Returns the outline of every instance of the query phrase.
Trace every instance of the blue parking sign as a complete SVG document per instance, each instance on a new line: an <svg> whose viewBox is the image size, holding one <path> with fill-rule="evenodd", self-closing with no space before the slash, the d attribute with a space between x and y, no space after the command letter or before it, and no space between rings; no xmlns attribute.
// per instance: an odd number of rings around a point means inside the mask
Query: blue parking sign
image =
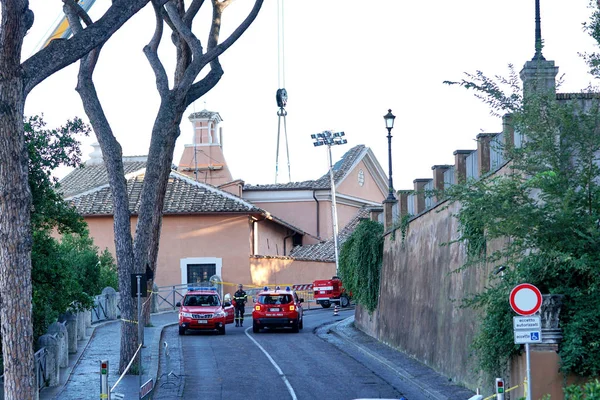
<svg viewBox="0 0 600 400"><path fill-rule="evenodd" d="M539 332L531 332L530 334L532 342L533 341L538 341L539 339Z"/></svg>

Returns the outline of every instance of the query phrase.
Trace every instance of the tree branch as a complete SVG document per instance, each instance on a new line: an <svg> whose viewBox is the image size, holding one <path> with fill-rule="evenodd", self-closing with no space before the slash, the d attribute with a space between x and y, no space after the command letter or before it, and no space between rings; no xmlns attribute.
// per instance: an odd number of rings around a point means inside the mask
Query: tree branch
<svg viewBox="0 0 600 400"><path fill-rule="evenodd" d="M217 68L213 67L214 60L211 64L211 71L201 80L193 84L187 94L185 101L185 106L188 106L211 90L220 80L224 72L220 65L217 58L216 61Z"/></svg>
<svg viewBox="0 0 600 400"><path fill-rule="evenodd" d="M197 75L201 69L216 58L234 44L249 27L255 19L259 12L264 0L256 0L253 8L246 18L230 36L223 42L214 48L207 51L203 56L199 64Z"/></svg>
<svg viewBox="0 0 600 400"><path fill-rule="evenodd" d="M187 44L191 49L194 57L201 57L203 50L200 40L196 37L189 27L184 23L176 8L174 4L168 3L165 7L170 18L178 34L184 39Z"/></svg>
<svg viewBox="0 0 600 400"><path fill-rule="evenodd" d="M78 60L86 54L104 42L135 14L151 0L114 0L111 6L101 18L78 34L67 40L53 41L47 46L22 63L22 67L24 79L24 91L26 95L37 85L52 74ZM169 0L159 0L162 4Z"/></svg>
<svg viewBox="0 0 600 400"><path fill-rule="evenodd" d="M193 0L192 3L186 12L183 18L183 21L186 25L187 26L191 28L191 25L193 20L201 8L204 3L205 0Z"/></svg>
<svg viewBox="0 0 600 400"><path fill-rule="evenodd" d="M161 61L157 53L163 32L163 25L162 6L158 5L156 1L152 0L152 3L155 11L156 21L156 25L154 34L149 44L144 47L143 51L147 58L152 69L153 69L155 76L157 89L161 97L164 97L169 91L167 74Z"/></svg>

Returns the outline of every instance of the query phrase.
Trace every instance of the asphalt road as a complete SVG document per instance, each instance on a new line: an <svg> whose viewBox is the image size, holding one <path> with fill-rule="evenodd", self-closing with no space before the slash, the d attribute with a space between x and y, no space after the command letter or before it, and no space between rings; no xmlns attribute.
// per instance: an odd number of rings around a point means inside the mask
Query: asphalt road
<svg viewBox="0 0 600 400"><path fill-rule="evenodd" d="M354 311L353 307L340 311L340 317L333 317L333 309L316 309L304 311L304 329L295 334L288 330L265 330L256 334L252 333L250 317L243 328L227 325L227 333L223 336L211 333L188 333L184 336L178 336L176 326L165 329L162 342L167 342L169 347L169 358L162 357L159 383L155 390L154 399L313 399L325 398L329 399L384 398L398 399L404 396L403 383L394 378L378 371L382 368L371 360L355 357L344 349L344 344L332 337L328 337L325 326L352 315ZM415 395L407 398L416 399L420 397Z"/></svg>

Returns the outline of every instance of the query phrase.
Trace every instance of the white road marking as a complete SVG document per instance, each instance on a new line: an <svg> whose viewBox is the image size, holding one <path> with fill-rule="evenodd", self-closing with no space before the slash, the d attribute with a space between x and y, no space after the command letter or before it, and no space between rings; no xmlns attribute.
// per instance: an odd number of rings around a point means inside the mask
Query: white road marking
<svg viewBox="0 0 600 400"><path fill-rule="evenodd" d="M274 367L282 379L286 386L293 400L297 400L295 392L281 369L266 350L249 334L250 326L245 331L245 333L256 346L263 352Z"/></svg>

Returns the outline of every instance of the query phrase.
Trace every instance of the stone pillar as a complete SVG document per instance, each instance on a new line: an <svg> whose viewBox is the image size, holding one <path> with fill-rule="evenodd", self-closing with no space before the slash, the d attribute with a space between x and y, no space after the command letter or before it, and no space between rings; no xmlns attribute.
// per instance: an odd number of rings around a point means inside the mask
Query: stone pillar
<svg viewBox="0 0 600 400"><path fill-rule="evenodd" d="M383 211L383 209L378 207L373 207L370 209L369 218L370 220L375 222L379 221L379 218Z"/></svg>
<svg viewBox="0 0 600 400"><path fill-rule="evenodd" d="M520 72L520 76L523 83L523 96L525 100L530 95L535 93L539 94L556 92L556 77L559 68L555 66L555 62L550 60L540 59L533 59L526 62L523 68Z"/></svg>
<svg viewBox="0 0 600 400"><path fill-rule="evenodd" d="M493 138L496 134L481 133L476 136L477 144L477 154L479 170L479 177L482 177L490 171L490 143Z"/></svg>
<svg viewBox="0 0 600 400"><path fill-rule="evenodd" d="M84 320L85 326L86 329L92 327L91 314L92 313L91 310L84 310L83 312L84 316ZM87 330L86 332L86 337L87 335Z"/></svg>
<svg viewBox="0 0 600 400"><path fill-rule="evenodd" d="M67 329L63 323L55 322L48 327L48 333L51 334L57 338L59 346L59 366L62 368L66 368L68 365L68 355L69 351L68 344L68 336Z"/></svg>
<svg viewBox="0 0 600 400"><path fill-rule="evenodd" d="M393 208L397 202L397 200L389 200L387 199L383 201L384 215L384 227L385 231L386 231L390 230L393 226L394 221L393 220Z"/></svg>
<svg viewBox="0 0 600 400"><path fill-rule="evenodd" d="M410 190L401 190L397 192L398 200L399 215L400 217L401 218L408 214L408 195L412 193L412 191Z"/></svg>
<svg viewBox="0 0 600 400"><path fill-rule="evenodd" d="M444 191L444 172L448 170L452 166L448 165L432 165L433 177L433 188L439 193ZM436 194L433 199L435 204L442 200L443 196L440 194Z"/></svg>
<svg viewBox="0 0 600 400"><path fill-rule="evenodd" d="M102 294L106 296L106 307L105 311L106 313L107 319L112 320L117 319L117 300L116 291L111 287L107 287L103 289Z"/></svg>
<svg viewBox="0 0 600 400"><path fill-rule="evenodd" d="M562 300L565 295L553 294L544 294L541 309L542 335L542 340L543 344L549 344L558 345L562 339L562 331L559 327L559 317L562 306Z"/></svg>
<svg viewBox="0 0 600 400"><path fill-rule="evenodd" d="M453 154L455 157L454 174L455 172L455 184L464 184L466 181L466 158L471 154L473 150L456 150Z"/></svg>
<svg viewBox="0 0 600 400"><path fill-rule="evenodd" d="M512 118L511 114L507 114L503 115L502 120L502 128L504 139L503 145L508 148L512 148L514 145L514 127L512 123Z"/></svg>
<svg viewBox="0 0 600 400"><path fill-rule="evenodd" d="M72 312L66 312L66 320L67 324L66 327L68 335L68 349L69 353L77 353L77 315Z"/></svg>
<svg viewBox="0 0 600 400"><path fill-rule="evenodd" d="M46 349L46 355L45 364L47 385L51 387L59 385L59 342L53 335L45 334L38 338L38 347Z"/></svg>
<svg viewBox="0 0 600 400"><path fill-rule="evenodd" d="M85 318L84 314L81 310L80 312L77 312L77 340L80 340L85 339L86 335L85 322Z"/></svg>
<svg viewBox="0 0 600 400"><path fill-rule="evenodd" d="M413 180L415 196L416 200L415 209L417 215L425 210L425 195L424 190L425 186L431 179L416 179Z"/></svg>

